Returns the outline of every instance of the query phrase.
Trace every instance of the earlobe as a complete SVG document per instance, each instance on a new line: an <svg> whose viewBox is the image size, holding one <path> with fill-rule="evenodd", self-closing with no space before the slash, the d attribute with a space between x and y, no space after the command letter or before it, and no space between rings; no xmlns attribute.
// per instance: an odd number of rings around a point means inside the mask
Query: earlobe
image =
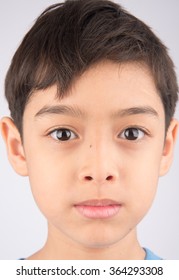
<svg viewBox="0 0 179 280"><path fill-rule="evenodd" d="M177 132L179 127L179 123L176 119L172 119L172 120L168 129L165 141L165 143L163 151L161 163L160 170L160 176L164 176L168 171L171 165L173 159L174 149L175 144L177 137Z"/></svg>
<svg viewBox="0 0 179 280"><path fill-rule="evenodd" d="M16 172L22 176L27 176L27 169L25 155L23 145L22 143L20 134L14 123L12 119L7 117L3 117L0 123L1 132L6 145L8 156L8 158L12 166Z"/></svg>

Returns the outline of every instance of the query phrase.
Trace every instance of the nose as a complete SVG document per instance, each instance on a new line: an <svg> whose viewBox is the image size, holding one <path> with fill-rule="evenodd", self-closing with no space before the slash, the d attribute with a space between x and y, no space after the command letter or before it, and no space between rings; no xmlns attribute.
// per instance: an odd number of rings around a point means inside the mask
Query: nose
<svg viewBox="0 0 179 280"><path fill-rule="evenodd" d="M116 160L116 153L114 153L105 147L98 147L94 148L91 148L89 152L87 153L83 153L83 158L81 164L80 170L78 174L79 180L83 183L93 183L97 185L108 184L110 184L114 182L118 179L118 166Z"/></svg>
<svg viewBox="0 0 179 280"><path fill-rule="evenodd" d="M118 177L117 172L115 169L116 168L109 167L109 163L107 158L106 160L106 164L102 163L101 164L100 166L96 166L98 165L93 163L96 160L92 159L94 160L89 162L88 159L86 165L79 173L79 180L84 183L90 183L88 182L94 183L97 185L101 185L107 183L111 183L116 181Z"/></svg>

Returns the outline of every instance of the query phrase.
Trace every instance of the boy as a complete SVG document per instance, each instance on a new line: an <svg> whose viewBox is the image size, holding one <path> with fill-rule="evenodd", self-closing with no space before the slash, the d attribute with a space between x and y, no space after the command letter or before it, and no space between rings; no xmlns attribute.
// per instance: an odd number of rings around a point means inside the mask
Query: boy
<svg viewBox="0 0 179 280"><path fill-rule="evenodd" d="M161 259L149 251L141 247L137 239L136 228L151 206L157 187L158 177L165 175L171 164L178 123L173 117L177 100L178 87L172 61L168 55L165 47L146 25L125 11L117 4L104 0L78 0L57 4L45 10L25 37L14 57L6 77L5 92L12 118L2 118L1 123L1 131L7 146L9 159L16 172L23 176L29 176L32 192L39 208L48 220L48 238L43 248L27 259Z"/></svg>

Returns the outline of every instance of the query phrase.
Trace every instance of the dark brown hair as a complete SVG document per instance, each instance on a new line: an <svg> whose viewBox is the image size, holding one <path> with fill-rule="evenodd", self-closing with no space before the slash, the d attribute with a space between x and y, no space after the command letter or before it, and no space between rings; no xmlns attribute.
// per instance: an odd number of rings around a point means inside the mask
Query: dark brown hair
<svg viewBox="0 0 179 280"><path fill-rule="evenodd" d="M178 88L173 63L168 54L166 48L146 24L127 12L119 5L107 0L67 0L66 2L53 5L46 9L39 17L33 26L24 38L14 56L6 77L5 86L5 94L8 101L12 117L21 134L22 132L22 122L24 109L32 93L36 90L45 89L54 84L58 85L58 93L60 97L64 96L75 78L79 76L93 64L105 60L110 60L117 63L132 61L142 62L149 66L155 82L156 87L159 92L165 111L167 129L175 110Z"/></svg>

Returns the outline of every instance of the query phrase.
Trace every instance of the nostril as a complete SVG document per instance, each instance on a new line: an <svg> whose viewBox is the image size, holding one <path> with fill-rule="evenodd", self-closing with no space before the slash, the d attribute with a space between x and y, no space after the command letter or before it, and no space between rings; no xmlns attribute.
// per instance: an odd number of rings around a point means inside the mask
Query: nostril
<svg viewBox="0 0 179 280"><path fill-rule="evenodd" d="M113 175L112 177L111 175L107 177L107 178L105 179L109 181L113 179Z"/></svg>
<svg viewBox="0 0 179 280"><path fill-rule="evenodd" d="M86 176L85 179L89 181L93 180L94 179L90 176Z"/></svg>

